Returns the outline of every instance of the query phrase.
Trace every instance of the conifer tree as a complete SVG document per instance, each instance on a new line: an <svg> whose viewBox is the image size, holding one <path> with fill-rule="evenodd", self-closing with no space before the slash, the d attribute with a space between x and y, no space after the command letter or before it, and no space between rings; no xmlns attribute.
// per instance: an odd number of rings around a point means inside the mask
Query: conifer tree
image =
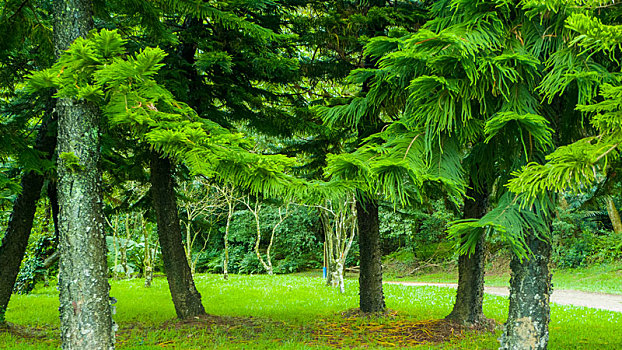
<svg viewBox="0 0 622 350"><path fill-rule="evenodd" d="M415 28L423 19L421 5L406 1L389 2L385 1L341 1L339 2L312 2L311 7L321 14L306 20L306 24L299 23L299 28L308 28L302 36L313 56L307 70L316 73L321 72L330 79L339 81L355 68L372 69L375 64L374 60L363 52L364 41L371 37L387 34L389 27L400 28ZM381 312L385 310L385 305L382 284L382 272L377 195L376 190L368 187L362 187L357 190L357 199L356 203L360 260L359 295L359 305L362 312ZM346 131L347 141L358 145L369 136L381 130L387 121L376 111L357 103L365 99L370 87L367 81L363 81L358 94L344 99L357 109L354 113L343 108L344 100L343 96L336 96L331 100L320 102L327 107L317 110L329 127ZM330 164L326 169L337 178L342 178L348 181L359 181L346 175L333 173ZM324 89L324 95L332 96ZM333 37L340 39L335 41Z"/></svg>
<svg viewBox="0 0 622 350"><path fill-rule="evenodd" d="M492 228L509 243L515 253L512 264L513 274L510 314L501 346L512 348L533 344L537 348L545 348L548 340L548 297L550 293L549 273L547 268L550 245L546 235L550 221L550 199L541 198L537 206L527 207L504 192L504 186L513 171L530 160L543 158L553 144L551 122L562 136L555 142L566 142L572 135L563 128L581 118L572 108L577 101L589 100L599 78L588 71L603 71L587 57L573 61L575 54L564 50L566 46L562 39L568 34L559 19L544 12L539 2L521 7L510 1L492 4L463 1L438 1L431 6L436 17L416 33L375 39L367 47L368 53L379 58L378 70L359 70L351 74L351 81L359 84L371 79L371 89L365 98L354 101L341 112L354 118L374 108L390 115L397 115L404 131L412 133L412 137L387 143L390 127L370 141L369 149L391 146L393 157L363 157L364 151L355 159L340 158L342 171L375 174L386 194L404 202L408 189L392 180L409 174L414 184L424 175L425 164L405 162L417 147L419 140L423 143L423 159L433 159L436 152L450 156L449 140L457 140L457 150L484 151L484 163L474 163L490 176L485 182L497 189L494 197L497 207L479 219L467 220L453 227L451 233L463 243L462 252L474 251L486 228ZM450 175L460 167L445 167L446 178L460 182L460 176ZM478 174L472 172L471 177L477 188ZM539 22L532 19L541 14L543 19ZM539 102L543 95L547 97L546 103ZM557 35L543 35L546 30ZM541 83L542 72L547 73Z"/></svg>
<svg viewBox="0 0 622 350"><path fill-rule="evenodd" d="M37 201L41 193L45 178L51 171L51 160L56 145L55 126L55 117L52 111L54 103L48 93L40 96L26 97L19 95L18 86L23 83L25 72L51 64L52 51L51 42L51 30L42 30L44 26L37 26L35 18L45 23L50 23L50 16L43 10L20 7L13 3L6 3L0 13L0 29L6 38L0 45L0 89L3 97L0 103L0 132L3 136L0 145L0 156L3 163L8 159L17 159L16 165L21 171L21 179L18 184L12 185L5 174L0 171L0 186L5 194L12 187L18 187L18 192L12 204L12 210L0 249L0 291L0 322L4 322L4 312L7 308L29 237L34 217ZM33 121L41 119L39 125Z"/></svg>
<svg viewBox="0 0 622 350"><path fill-rule="evenodd" d="M58 129L58 152L59 162L58 171L59 181L58 188L60 211L59 221L60 243L60 270L59 274L61 337L63 349L114 349L114 341L109 294L108 274L102 202L100 189L101 175L98 165L99 159L99 134L100 112L92 102L81 99L66 97L57 100L56 108L59 116ZM84 37L93 28L92 7L91 1L59 1L55 3L54 37L55 47L58 53L65 51L76 38ZM79 56L79 52L72 53Z"/></svg>

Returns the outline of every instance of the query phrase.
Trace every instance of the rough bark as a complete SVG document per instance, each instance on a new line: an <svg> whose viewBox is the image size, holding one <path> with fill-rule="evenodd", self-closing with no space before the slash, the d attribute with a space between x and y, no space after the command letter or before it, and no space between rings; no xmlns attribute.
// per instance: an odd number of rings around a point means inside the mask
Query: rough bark
<svg viewBox="0 0 622 350"><path fill-rule="evenodd" d="M175 197L174 183L172 175L172 166L171 161L152 151L151 160L151 188L153 204L156 214L158 235L166 274L172 298L178 318L183 319L205 314L205 310L201 302L201 296L195 286L183 246L181 229Z"/></svg>
<svg viewBox="0 0 622 350"><path fill-rule="evenodd" d="M58 117L58 154L71 154L77 158L78 166L69 166L65 161L59 161L58 169L59 231L59 245L60 255L59 274L61 337L63 349L114 349L114 341L109 294L108 273L106 258L106 248L100 187L101 175L97 168L100 157L99 112L95 106L84 101L77 101L70 99L58 99L56 106ZM87 35L93 27L92 12L92 3L88 0L66 0L54 2L55 19L54 24L55 51L59 53L67 48L76 38Z"/></svg>
<svg viewBox="0 0 622 350"><path fill-rule="evenodd" d="M460 255L458 263L458 269L459 275L458 286L455 303L452 312L445 318L447 319L462 324L470 326L476 325L485 320L483 312L483 306L485 263L485 255L484 236L482 235L475 248L474 252L470 254ZM488 192L476 192L471 183L471 187L467 191L467 199L465 200L463 218L480 218L485 215L487 208Z"/></svg>
<svg viewBox="0 0 622 350"><path fill-rule="evenodd" d="M384 312L386 308L384 298L382 282L382 252L380 244L378 209L378 203L374 200L367 200L364 202L357 199L356 206L359 237L360 267L359 283L360 309L363 312Z"/></svg>
<svg viewBox="0 0 622 350"><path fill-rule="evenodd" d="M80 169L67 167L63 161L59 162L58 171L59 180L58 193L60 209L59 222L59 230L60 236L59 249L61 253L59 273L61 333L63 349L112 349L114 342L109 296L108 272L106 258L106 243L103 222L102 203L100 190L101 176L97 168L99 157L99 121L97 109L92 105L67 99L59 99L56 107L59 114L59 126L58 149L59 154L72 153L79 159Z"/></svg>
<svg viewBox="0 0 622 350"><path fill-rule="evenodd" d="M548 265L550 260L551 248L550 242L541 240L531 235L525 239L533 254L528 261L524 258L522 262L514 256L510 264L512 272L510 283L510 301L508 319L505 325L504 332L500 339L501 345L500 349L523 350L542 350L547 348L549 336L548 326L550 318L550 309L549 305L551 290L551 276Z"/></svg>
<svg viewBox="0 0 622 350"><path fill-rule="evenodd" d="M59 224L58 219L60 210L58 200L57 184L55 180L49 180L47 190L48 196L52 210L52 216L54 225L55 233L55 240L57 244L60 236L59 229ZM56 134L53 136L55 137L54 141L56 142Z"/></svg>
<svg viewBox="0 0 622 350"><path fill-rule="evenodd" d="M619 212L616 207L612 196L608 195L605 198L607 211L613 227L614 232L617 234L622 234L622 221Z"/></svg>
<svg viewBox="0 0 622 350"><path fill-rule="evenodd" d="M27 245L31 231L37 203L40 196L45 176L32 172L22 174L21 185L22 191L16 198L0 249L0 304L0 322L4 322L4 315L7 308ZM47 159L51 159L56 145L56 134L50 131L54 115L50 112L40 127L34 149L44 154Z"/></svg>

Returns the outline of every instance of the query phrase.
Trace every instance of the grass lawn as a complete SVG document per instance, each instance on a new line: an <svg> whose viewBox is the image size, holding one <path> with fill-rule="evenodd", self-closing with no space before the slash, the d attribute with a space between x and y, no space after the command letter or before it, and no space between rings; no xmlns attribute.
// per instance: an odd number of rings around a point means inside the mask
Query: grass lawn
<svg viewBox="0 0 622 350"><path fill-rule="evenodd" d="M617 294L622 294L622 261L617 263L596 265L584 268L568 269L554 269L552 275L553 289L567 289L578 290L588 292L593 292ZM444 283L457 283L458 278L457 271L448 272L441 272L403 277L391 276L392 275L385 276L385 280ZM501 274L487 274L485 278L485 284L492 286L509 286L509 281L510 277L509 273L503 273Z"/></svg>
<svg viewBox="0 0 622 350"><path fill-rule="evenodd" d="M398 346L421 349L496 349L501 327L492 332L455 329L433 321L449 314L456 290L437 287L414 287L395 285L385 285L386 306L393 311L384 318L363 318L341 313L356 307L359 299L356 280L347 280L345 295L324 286L320 276L238 276L234 275L227 281L216 275L197 275L196 282L209 317L188 322L177 322L165 278L155 279L151 289L144 289L142 280L113 281L111 295L118 299L117 312L114 318L120 328L117 334L117 349L331 349L337 346L348 348L381 348ZM52 287L36 289L31 295L13 295L6 316L12 326L0 331L0 349L58 349L58 292ZM622 313L575 307L553 305L551 309L550 340L549 349L622 349ZM504 321L507 311L507 300L501 297L485 296L485 314L500 323ZM417 334L428 334L432 342L423 342L413 336Z"/></svg>

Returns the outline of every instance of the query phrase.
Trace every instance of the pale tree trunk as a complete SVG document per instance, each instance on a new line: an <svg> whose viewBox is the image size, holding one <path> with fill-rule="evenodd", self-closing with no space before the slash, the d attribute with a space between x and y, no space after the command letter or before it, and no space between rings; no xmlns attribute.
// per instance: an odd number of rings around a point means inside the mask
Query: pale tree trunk
<svg viewBox="0 0 622 350"><path fill-rule="evenodd" d="M368 199L365 203L358 201L356 206L358 221L360 261L359 290L359 305L362 312L372 313L384 312L386 309L384 298L382 282L382 252L380 244L378 209L378 205L376 201L372 199Z"/></svg>
<svg viewBox="0 0 622 350"><path fill-rule="evenodd" d="M269 275L273 275L273 266L271 260L271 249L273 245L277 229L289 215L289 204L285 207L285 212L283 215L281 207L279 207L279 220L272 228L269 244L266 250L266 259L264 260L260 252L260 244L262 235L260 225L260 216L261 205L258 198L256 198L254 207L250 205L250 198L247 196L242 202L252 214L254 216L256 227L256 239L254 249L256 256L268 274Z"/></svg>
<svg viewBox="0 0 622 350"><path fill-rule="evenodd" d="M608 195L604 197L605 199L607 211L613 227L614 232L617 234L622 234L622 221L619 212L616 207L612 196Z"/></svg>
<svg viewBox="0 0 622 350"><path fill-rule="evenodd" d="M458 266L459 276L458 286L455 303L452 312L445 318L464 325L473 326L478 324L486 319L483 313L483 306L485 263L485 252L484 235L482 234L476 245L475 250L470 254L464 254L459 256ZM487 210L488 192L478 192L473 189L473 182L467 190L464 206L463 219L476 218L480 218L484 216Z"/></svg>
<svg viewBox="0 0 622 350"><path fill-rule="evenodd" d="M232 201L228 201L227 206L228 204L228 211L224 239L224 248L223 271L223 277L226 281L228 278L228 273L229 251L229 236L230 224L233 216L234 210L234 206Z"/></svg>
<svg viewBox="0 0 622 350"><path fill-rule="evenodd" d="M166 275L178 319L183 319L206 314L201 301L201 296L195 286L186 257L182 240L182 236L175 196L175 191L172 173L172 163L158 153L152 152L151 157L151 188L152 198L157 220L157 229Z"/></svg>
<svg viewBox="0 0 622 350"><path fill-rule="evenodd" d="M118 235L119 217L118 213L114 217L114 224L107 219L109 218L104 217L108 225L111 229L113 234L113 252L114 256L113 263L113 280L119 280L118 271L118 258L119 254L118 245Z"/></svg>
<svg viewBox="0 0 622 350"><path fill-rule="evenodd" d="M235 204L239 199L236 195L235 187L225 184L221 187L217 185L213 184L212 187L214 189L221 195L227 206L227 216L225 228L224 243L223 271L223 279L227 280L228 278L229 247L229 234L230 226L233 216L235 208Z"/></svg>
<svg viewBox="0 0 622 350"><path fill-rule="evenodd" d="M222 206L220 202L220 196L213 196L208 189L214 187L201 180L198 176L189 185L187 182L180 185L178 190L184 195L185 199L180 206L184 208L186 215L186 219L184 223L185 229L185 243L184 247L189 266L193 275L195 274L198 257L195 255L193 258L193 250L196 240L199 236L200 230L193 230L192 224L195 219L202 215L209 218L210 222L210 230L205 238L203 246L199 252L203 252L208 242L213 222L217 220L215 217L220 217L217 214L218 209Z"/></svg>
<svg viewBox="0 0 622 350"><path fill-rule="evenodd" d="M109 295L108 272L106 258L106 246L100 184L101 175L98 169L100 141L99 130L100 121L98 109L91 103L69 99L58 99L56 107L59 119L58 126L58 154L70 154L78 158L79 168L74 167L70 168L60 160L58 166L58 195L60 208L59 223L60 240L59 244L60 256L59 275L61 335L62 348L67 350L80 349L114 349L114 336ZM55 17L54 28L55 50L60 52L66 49L76 38L87 35L93 27L91 0L65 0L54 2Z"/></svg>
<svg viewBox="0 0 622 350"><path fill-rule="evenodd" d="M127 212L126 214L125 223L126 236L121 249L121 262L124 274L124 278L128 279L129 269L127 257L127 252L130 239L131 239L130 216Z"/></svg>
<svg viewBox="0 0 622 350"><path fill-rule="evenodd" d="M191 273L194 277L195 273L195 265L192 258L192 248L194 240L192 236L192 229L191 227L192 217L191 213L188 209L186 212L187 216L186 231L186 246L185 244L186 257L191 270Z"/></svg>
<svg viewBox="0 0 622 350"><path fill-rule="evenodd" d="M254 207L251 207L249 202L250 200L247 196L243 203L248 209L252 214L254 216L256 228L256 238L254 247L254 251L258 259L262 265L269 275L273 275L272 266L271 262L268 254L267 260L269 261L266 262L261 255L259 250L261 238L261 234L259 214L261 209L261 205L258 198L255 201Z"/></svg>
<svg viewBox="0 0 622 350"><path fill-rule="evenodd" d="M154 261L155 249L152 251L150 244L150 240L147 228L146 227L143 214L140 214L141 226L144 242L144 253L143 266L144 288L150 288L152 283L153 275L153 265Z"/></svg>
<svg viewBox="0 0 622 350"><path fill-rule="evenodd" d="M323 226L325 237L327 264L327 285L337 288L343 293L345 292L344 276L345 262L352 244L358 228L356 224L357 215L356 206L356 201L352 199L335 206L330 203L325 207L320 207L321 213L321 219Z"/></svg>
<svg viewBox="0 0 622 350"><path fill-rule="evenodd" d="M36 204L39 199L44 180L44 176L31 172L22 174L21 185L22 191L17 197L13 205L13 209L0 248L0 294L0 323L4 322L4 315L7 308L27 245L31 231L36 208ZM51 110L46 116L39 130L34 149L41 152L50 160L52 156L56 145L56 136L49 134L49 126L53 121ZM54 199L50 195L51 206L55 206Z"/></svg>
<svg viewBox="0 0 622 350"><path fill-rule="evenodd" d="M279 216L279 221L272 227L270 239L269 244L266 250L267 263L268 263L270 269L269 274L272 275L272 270L273 270L272 266L271 257L271 249L273 245L278 227L286 220L290 213L289 208L289 204L287 204L285 208L285 213L282 213L282 208L280 207L278 208Z"/></svg>
<svg viewBox="0 0 622 350"><path fill-rule="evenodd" d="M549 271L549 263L551 251L550 242L538 239L534 234L530 234L526 239L527 244L533 253L528 260L523 259L522 263L516 256L513 257L510 265L512 272L510 283L510 301L508 318L504 328L504 332L500 339L501 345L500 349L509 350L543 350L547 348L549 337L548 325L550 320L550 309L549 305L551 290L551 275Z"/></svg>

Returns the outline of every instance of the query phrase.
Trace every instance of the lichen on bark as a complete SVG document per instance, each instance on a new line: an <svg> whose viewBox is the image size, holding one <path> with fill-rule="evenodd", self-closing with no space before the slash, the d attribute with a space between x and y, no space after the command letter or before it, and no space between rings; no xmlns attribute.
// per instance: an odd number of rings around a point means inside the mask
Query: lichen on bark
<svg viewBox="0 0 622 350"><path fill-rule="evenodd" d="M550 313L551 275L549 269L551 246L549 240L531 234L526 237L526 242L532 253L528 259L520 259L517 255L513 257L510 265L512 272L510 283L510 303L507 321L505 325L504 332L500 338L500 349L509 350L543 350L547 348L549 336L548 326L550 319Z"/></svg>
<svg viewBox="0 0 622 350"><path fill-rule="evenodd" d="M108 269L106 259L106 244L103 223L101 192L101 174L98 168L100 156L99 128L100 116L98 108L94 105L85 101L70 99L58 99L56 106L58 117L58 147L57 151L59 155L71 153L76 157L81 169L77 172L67 167L61 162L58 167L59 231L59 249L60 253L59 274L61 337L63 349L114 349L114 336L109 299ZM88 0L65 0L54 2L54 30L55 50L58 54L66 49L76 38L87 35L93 27L92 12L92 3Z"/></svg>

